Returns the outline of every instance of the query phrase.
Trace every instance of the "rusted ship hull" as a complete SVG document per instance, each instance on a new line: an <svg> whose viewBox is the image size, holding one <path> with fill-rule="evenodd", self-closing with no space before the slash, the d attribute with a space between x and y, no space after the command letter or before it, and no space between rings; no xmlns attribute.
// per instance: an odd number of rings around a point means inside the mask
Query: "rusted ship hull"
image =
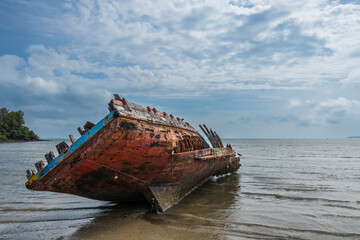
<svg viewBox="0 0 360 240"><path fill-rule="evenodd" d="M234 171L240 167L239 159L230 146L222 147L220 143L214 148L210 148L201 135L190 126L185 124L181 125L170 119L170 124L164 124L160 121L150 121L133 114L123 114L116 106L110 114L87 132L83 134L79 140L73 143L65 153L61 154L35 175L25 184L29 189L43 191L50 191L73 194L93 199L123 202L147 200L160 211L164 211L179 201L194 188L210 177ZM159 112L150 110L158 116ZM160 113L165 120L165 113ZM123 103L125 109L127 102Z"/></svg>

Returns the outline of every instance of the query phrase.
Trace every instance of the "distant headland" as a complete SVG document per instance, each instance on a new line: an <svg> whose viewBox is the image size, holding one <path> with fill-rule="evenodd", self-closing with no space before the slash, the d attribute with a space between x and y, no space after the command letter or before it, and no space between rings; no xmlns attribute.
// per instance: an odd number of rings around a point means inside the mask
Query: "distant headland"
<svg viewBox="0 0 360 240"><path fill-rule="evenodd" d="M348 136L350 137L346 137L351 139L354 138L360 138L360 136Z"/></svg>
<svg viewBox="0 0 360 240"><path fill-rule="evenodd" d="M31 130L27 127L23 125L25 124L24 118L24 114L21 110L14 112L10 111L4 107L0 109L0 142L4 142L25 141L36 141L40 140L38 136Z"/></svg>

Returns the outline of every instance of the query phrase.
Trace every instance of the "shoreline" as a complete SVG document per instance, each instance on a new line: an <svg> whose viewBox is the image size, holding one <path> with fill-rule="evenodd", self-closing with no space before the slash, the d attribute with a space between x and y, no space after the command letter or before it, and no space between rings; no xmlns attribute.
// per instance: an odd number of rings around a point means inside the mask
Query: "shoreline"
<svg viewBox="0 0 360 240"><path fill-rule="evenodd" d="M3 143L14 143L29 142L36 142L47 141L51 141L49 140L44 139L40 139L38 140L0 140L0 144Z"/></svg>
<svg viewBox="0 0 360 240"><path fill-rule="evenodd" d="M142 206L134 209L131 205L129 210L113 211L95 218L92 222L77 230L76 232L65 238L71 240L94 239L102 239L111 240L122 239L135 240L139 239L158 240L186 239L191 240L197 240L218 239L217 236L193 226L187 225L182 226L172 222L169 218L168 214L164 213L157 214L149 213L149 209Z"/></svg>

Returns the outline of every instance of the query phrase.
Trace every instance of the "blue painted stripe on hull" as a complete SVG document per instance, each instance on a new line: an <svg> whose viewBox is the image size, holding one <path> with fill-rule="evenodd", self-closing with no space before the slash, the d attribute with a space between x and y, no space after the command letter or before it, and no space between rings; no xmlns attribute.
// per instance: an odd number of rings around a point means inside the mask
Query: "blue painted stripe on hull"
<svg viewBox="0 0 360 240"><path fill-rule="evenodd" d="M100 130L108 123L113 120L116 116L120 116L119 112L116 110L111 112L100 121L83 135L75 142L70 146L68 151L64 154L59 155L53 160L40 172L37 175L39 179L45 175L49 172L60 163L67 157L88 140L96 133Z"/></svg>

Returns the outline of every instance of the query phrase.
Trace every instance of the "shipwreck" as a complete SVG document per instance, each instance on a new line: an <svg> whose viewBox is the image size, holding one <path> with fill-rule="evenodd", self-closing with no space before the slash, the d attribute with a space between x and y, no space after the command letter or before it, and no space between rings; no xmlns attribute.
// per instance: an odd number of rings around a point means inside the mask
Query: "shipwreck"
<svg viewBox="0 0 360 240"><path fill-rule="evenodd" d="M42 191L49 191L72 194L93 199L120 202L148 201L154 210L163 212L178 202L195 188L213 176L234 172L240 167L240 158L229 143L225 148L218 134L204 125L199 125L208 139L210 144L188 123L181 119L149 107L145 108L139 105L129 102L115 94L109 105L110 113L96 124L89 122L77 129L82 136L76 140L70 135L71 146L64 141L55 146L59 154L56 158L52 151L44 155L48 165L40 161L35 164L37 171L28 169L26 187L31 190Z"/></svg>

